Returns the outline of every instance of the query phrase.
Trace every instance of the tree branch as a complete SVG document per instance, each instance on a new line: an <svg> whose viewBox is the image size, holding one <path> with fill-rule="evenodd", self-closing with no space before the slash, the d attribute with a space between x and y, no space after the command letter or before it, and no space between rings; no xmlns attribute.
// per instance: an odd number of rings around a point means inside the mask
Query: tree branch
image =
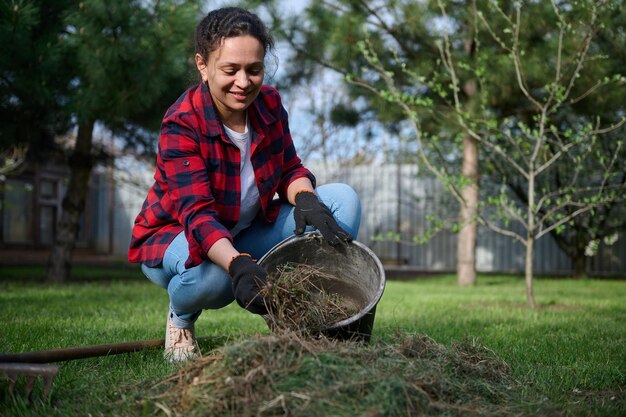
<svg viewBox="0 0 626 417"><path fill-rule="evenodd" d="M598 202L565 201L556 205L549 209L540 217L539 222L543 223L554 214L568 206L579 207L584 207L588 205L595 207L610 203L614 199L600 199ZM623 188L623 185L615 185L611 186L585 187L578 189L564 191L561 195L569 193L576 194L580 194L584 192L594 192L598 197L607 189L619 189ZM540 213L539 204L535 211L536 213ZM551 197L554 197L559 194L556 194Z"/></svg>
<svg viewBox="0 0 626 417"><path fill-rule="evenodd" d="M589 205L581 208L570 214L557 222L552 224L547 228L540 231L535 235L535 239L539 239L539 238L555 229L560 226L568 222L577 216L590 210L603 204L599 204L597 205ZM543 224L539 221L539 225Z"/></svg>
<svg viewBox="0 0 626 417"><path fill-rule="evenodd" d="M626 116L624 116L620 121L613 124L605 128L599 129L595 129L590 132L591 135L600 135L604 134L609 133L619 128L626 123Z"/></svg>
<svg viewBox="0 0 626 417"><path fill-rule="evenodd" d="M453 195L461 204L466 204L460 192L449 180L451 177L446 168L438 169L432 164L424 151L425 147L421 138L421 129L414 110L409 107L406 102L402 99L401 94L390 76L381 65L377 63L374 51L370 50L364 54L370 66L381 76L393 98L394 102L400 106L409 118L414 131L416 135L416 140L418 144L418 152L422 160L428 169L450 190ZM388 97L384 97L379 90L362 80L356 80L352 78L348 81L365 88L382 98L389 99Z"/></svg>
<svg viewBox="0 0 626 417"><path fill-rule="evenodd" d="M567 88L561 101L565 101L569 97L581 70L583 65L583 63L587 54L593 38L597 32L597 28L594 28L588 32L586 36L578 59L576 65L576 67L571 77ZM595 24L595 20L597 16L594 12L592 24Z"/></svg>
<svg viewBox="0 0 626 417"><path fill-rule="evenodd" d="M510 230L502 228L496 225L481 215L479 215L478 218L479 223L487 227L491 230L502 235L510 237L520 242L525 246L527 245L525 238L518 234Z"/></svg>
<svg viewBox="0 0 626 417"><path fill-rule="evenodd" d="M536 99L532 96L528 90L522 68L519 52L519 36L521 16L521 6L518 6L516 10L516 21L513 27L513 46L511 51L518 85L523 94L536 106L538 110L543 111L543 105Z"/></svg>
<svg viewBox="0 0 626 417"><path fill-rule="evenodd" d="M566 145L562 146L560 150L555 153L550 159L543 164L536 168L535 175L538 176L542 172L549 167L565 153L569 151L573 147L579 144L575 142L571 142Z"/></svg>

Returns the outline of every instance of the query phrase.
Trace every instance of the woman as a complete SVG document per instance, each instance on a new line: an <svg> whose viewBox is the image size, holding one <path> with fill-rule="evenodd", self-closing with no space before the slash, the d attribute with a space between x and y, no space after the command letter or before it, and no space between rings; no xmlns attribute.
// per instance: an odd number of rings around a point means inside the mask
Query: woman
<svg viewBox="0 0 626 417"><path fill-rule="evenodd" d="M254 261L292 233L302 234L307 226L317 228L329 244L334 245L349 241L357 234L360 220L360 202L354 191L344 184L331 184L315 189L315 178L302 164L295 151L288 125L287 115L277 90L263 85L265 55L273 49L273 41L264 25L256 15L242 9L229 7L210 12L197 26L195 63L202 79L200 84L187 90L166 112L161 128L154 183L135 221L129 252L130 262L140 262L143 273L153 282L168 290L170 301L166 331L164 356L173 362L194 358L199 353L194 336L194 324L203 309L219 309L236 300L240 306L255 314L265 314L267 310L257 290L264 284L267 272Z"/></svg>

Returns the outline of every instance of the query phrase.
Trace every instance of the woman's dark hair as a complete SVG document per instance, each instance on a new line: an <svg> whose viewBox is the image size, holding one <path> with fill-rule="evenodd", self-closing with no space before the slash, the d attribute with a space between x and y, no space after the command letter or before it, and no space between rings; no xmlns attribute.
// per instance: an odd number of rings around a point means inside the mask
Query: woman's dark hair
<svg viewBox="0 0 626 417"><path fill-rule="evenodd" d="M274 42L266 27L257 15L238 7L226 7L210 11L197 26L195 36L195 49L204 59L208 58L209 53L219 48L222 40L226 38L247 35L254 37L263 45L265 53L273 50L274 46Z"/></svg>

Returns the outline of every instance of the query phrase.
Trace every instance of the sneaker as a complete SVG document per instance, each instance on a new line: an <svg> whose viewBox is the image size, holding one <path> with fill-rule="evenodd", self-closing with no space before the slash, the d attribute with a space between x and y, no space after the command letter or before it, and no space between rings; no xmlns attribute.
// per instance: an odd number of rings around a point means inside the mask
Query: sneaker
<svg viewBox="0 0 626 417"><path fill-rule="evenodd" d="M173 315L169 311L167 321L165 343L164 358L171 362L179 362L193 359L199 356L199 349L196 341L193 327L190 329L183 329L175 327L172 319Z"/></svg>

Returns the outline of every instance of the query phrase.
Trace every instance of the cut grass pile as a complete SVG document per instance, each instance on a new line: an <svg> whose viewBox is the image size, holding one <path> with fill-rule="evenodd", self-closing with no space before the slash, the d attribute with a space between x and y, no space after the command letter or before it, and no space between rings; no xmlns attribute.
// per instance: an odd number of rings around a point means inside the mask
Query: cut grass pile
<svg viewBox="0 0 626 417"><path fill-rule="evenodd" d="M303 335L314 335L319 333L328 326L341 320L346 319L358 312L358 308L345 297L335 292L327 291L323 285L323 281L334 281L335 277L324 272L321 268L311 265L287 263L278 267L267 278L267 282L260 292L264 299L269 311L268 324L274 333L289 331L297 332Z"/></svg>
<svg viewBox="0 0 626 417"><path fill-rule="evenodd" d="M248 339L217 349L206 356L188 364L156 387L160 392L153 400L162 411L171 416L344 416L367 416L534 415L540 409L547 413L547 406L520 397L519 383L512 378L510 367L488 348L469 340L446 347L423 335L404 335L398 337L396 343L366 345L353 342L338 342L327 339L304 339L293 332Z"/></svg>

